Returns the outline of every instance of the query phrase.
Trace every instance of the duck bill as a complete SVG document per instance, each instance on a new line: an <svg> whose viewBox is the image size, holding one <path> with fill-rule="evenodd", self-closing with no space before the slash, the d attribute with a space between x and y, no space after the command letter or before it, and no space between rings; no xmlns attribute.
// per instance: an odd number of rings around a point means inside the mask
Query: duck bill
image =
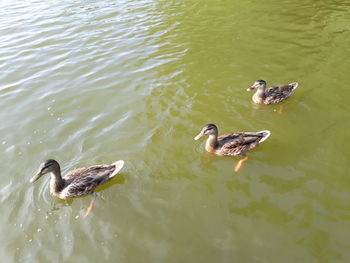
<svg viewBox="0 0 350 263"><path fill-rule="evenodd" d="M40 173L40 171L30 179L30 183L33 183L39 179L43 174Z"/></svg>
<svg viewBox="0 0 350 263"><path fill-rule="evenodd" d="M201 131L198 135L194 137L194 140L198 140L199 139L204 135L203 131Z"/></svg>
<svg viewBox="0 0 350 263"><path fill-rule="evenodd" d="M247 88L247 91L251 91L258 88L259 85L256 83L254 83L251 87Z"/></svg>

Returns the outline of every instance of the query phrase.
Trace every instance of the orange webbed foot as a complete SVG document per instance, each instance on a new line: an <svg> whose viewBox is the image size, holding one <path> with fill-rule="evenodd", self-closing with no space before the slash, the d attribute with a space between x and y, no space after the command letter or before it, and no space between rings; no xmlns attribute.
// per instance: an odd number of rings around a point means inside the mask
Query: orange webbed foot
<svg viewBox="0 0 350 263"><path fill-rule="evenodd" d="M284 105L281 105L278 110L278 113L281 114L284 112Z"/></svg>
<svg viewBox="0 0 350 263"><path fill-rule="evenodd" d="M93 194L92 199L89 206L86 211L84 215L83 214L84 219L92 210L94 206L96 199L96 195L94 195Z"/></svg>
<svg viewBox="0 0 350 263"><path fill-rule="evenodd" d="M249 159L247 156L242 159L240 160L239 161L235 167L234 170L236 172L238 172L241 168L244 162L245 162Z"/></svg>

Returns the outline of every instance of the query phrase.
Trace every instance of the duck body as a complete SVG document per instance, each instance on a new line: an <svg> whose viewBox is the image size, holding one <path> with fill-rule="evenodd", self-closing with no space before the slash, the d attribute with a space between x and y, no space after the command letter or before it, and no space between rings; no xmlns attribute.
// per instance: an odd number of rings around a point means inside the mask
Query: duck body
<svg viewBox="0 0 350 263"><path fill-rule="evenodd" d="M93 193L93 192L97 186L107 183L109 181L120 171L124 164L124 161L120 160L112 164L108 165L96 165L84 168L79 168L72 171L62 177L60 167L57 161L50 159L41 164L38 173L29 181L34 182L40 178L43 175L47 173L51 173L50 186L50 192L54 195L61 199L65 199L72 198L84 195Z"/></svg>
<svg viewBox="0 0 350 263"><path fill-rule="evenodd" d="M249 91L254 89L258 89L255 93L252 98L253 102L259 104L276 104L281 102L285 100L291 96L294 91L298 86L298 83L292 83L285 85L277 86L269 88L266 87L266 82L263 80L257 80L251 87L246 90Z"/></svg>
<svg viewBox="0 0 350 263"><path fill-rule="evenodd" d="M266 130L258 132L243 132L227 134L222 135L218 136L218 131L217 127L213 124L207 124L202 130L195 138L197 140L201 137L205 135L209 136L206 142L205 149L209 152L216 155L223 156L232 156L245 155L246 151L247 151L256 147L270 136L270 131Z"/></svg>

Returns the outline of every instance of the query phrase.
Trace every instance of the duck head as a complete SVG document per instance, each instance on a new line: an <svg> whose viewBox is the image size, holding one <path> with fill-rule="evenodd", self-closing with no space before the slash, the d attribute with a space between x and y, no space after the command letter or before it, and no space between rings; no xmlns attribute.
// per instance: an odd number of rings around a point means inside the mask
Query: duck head
<svg viewBox="0 0 350 263"><path fill-rule="evenodd" d="M257 80L251 87L246 90L249 91L256 89L265 89L266 87L266 81L262 80Z"/></svg>
<svg viewBox="0 0 350 263"><path fill-rule="evenodd" d="M31 184L32 183L38 180L39 178L48 173L56 173L60 171L60 167L57 161L53 160L54 159L51 159L47 160L40 165L38 171L30 180Z"/></svg>
<svg viewBox="0 0 350 263"><path fill-rule="evenodd" d="M201 138L202 136L207 135L216 135L216 137L218 133L218 129L216 125L214 124L207 124L207 125L203 127L201 131L194 139L197 140Z"/></svg>

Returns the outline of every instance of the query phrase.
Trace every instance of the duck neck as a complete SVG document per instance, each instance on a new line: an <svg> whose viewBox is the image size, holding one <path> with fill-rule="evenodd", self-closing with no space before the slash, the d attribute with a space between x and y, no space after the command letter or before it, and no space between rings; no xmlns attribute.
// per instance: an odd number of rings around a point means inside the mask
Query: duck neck
<svg viewBox="0 0 350 263"><path fill-rule="evenodd" d="M263 102L265 98L265 87L261 87L263 88L258 88L253 96L253 101L256 103L263 103Z"/></svg>
<svg viewBox="0 0 350 263"><path fill-rule="evenodd" d="M258 88L255 94L256 97L261 98L263 99L265 96L265 91L266 87L261 87L259 88Z"/></svg>
<svg viewBox="0 0 350 263"><path fill-rule="evenodd" d="M214 152L216 149L218 145L218 141L217 140L218 135L216 134L212 135L209 135L209 136L206 142L206 147L205 147L208 152Z"/></svg>
<svg viewBox="0 0 350 263"><path fill-rule="evenodd" d="M57 195L61 192L64 187L65 184L63 179L62 178L60 168L57 168L59 169L52 172L51 171L50 189L52 194Z"/></svg>

